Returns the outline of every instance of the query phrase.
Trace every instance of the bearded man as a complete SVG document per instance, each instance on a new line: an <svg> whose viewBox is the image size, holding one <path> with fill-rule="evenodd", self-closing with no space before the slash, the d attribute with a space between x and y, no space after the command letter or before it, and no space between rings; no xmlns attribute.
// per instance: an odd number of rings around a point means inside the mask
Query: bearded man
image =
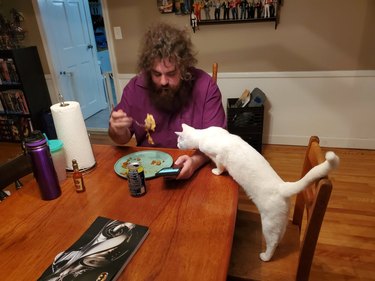
<svg viewBox="0 0 375 281"><path fill-rule="evenodd" d="M138 62L139 74L130 80L124 89L120 103L115 107L110 116L108 132L113 141L119 144L127 144L134 134L138 146L147 146L177 148L177 136L174 132L182 130L182 122L198 129L202 129L212 126L226 127L226 122L221 93L216 83L212 80L211 76L202 70L195 68L197 61L193 52L193 46L186 30L180 30L165 23L159 23L150 28L146 33L143 40L141 54ZM182 168L177 179L188 179L201 166L208 161L207 157L198 151L192 156L185 155L181 156L175 161L175 165ZM154 117L156 125L155 131L151 132L153 143L149 143L147 137L148 132L142 126L136 125L143 123L148 113Z"/></svg>

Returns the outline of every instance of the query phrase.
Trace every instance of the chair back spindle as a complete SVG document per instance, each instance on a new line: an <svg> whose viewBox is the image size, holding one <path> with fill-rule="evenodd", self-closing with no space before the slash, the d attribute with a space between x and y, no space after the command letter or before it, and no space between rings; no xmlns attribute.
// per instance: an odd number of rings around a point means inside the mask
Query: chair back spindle
<svg viewBox="0 0 375 281"><path fill-rule="evenodd" d="M213 63L212 76L212 80L216 83L217 83L217 79L218 67L218 63L214 62L216 63Z"/></svg>

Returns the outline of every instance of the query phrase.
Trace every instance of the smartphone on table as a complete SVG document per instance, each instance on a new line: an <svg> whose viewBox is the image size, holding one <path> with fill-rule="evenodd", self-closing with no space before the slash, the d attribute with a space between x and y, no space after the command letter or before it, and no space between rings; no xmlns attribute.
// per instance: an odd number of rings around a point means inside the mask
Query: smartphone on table
<svg viewBox="0 0 375 281"><path fill-rule="evenodd" d="M181 168L177 167L165 167L167 168L163 168L156 173L155 176L159 177L161 176L165 178L166 179L174 179L179 175Z"/></svg>

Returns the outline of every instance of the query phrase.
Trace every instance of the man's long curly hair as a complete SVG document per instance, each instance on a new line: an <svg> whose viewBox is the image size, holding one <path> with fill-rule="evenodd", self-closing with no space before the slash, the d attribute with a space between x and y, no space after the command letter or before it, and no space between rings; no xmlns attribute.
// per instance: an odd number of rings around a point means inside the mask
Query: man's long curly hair
<svg viewBox="0 0 375 281"><path fill-rule="evenodd" d="M176 62L176 66L180 71L182 80L188 81L192 79L192 75L189 70L192 67L196 65L197 60L193 51L193 45L187 31L178 29L168 24L161 22L151 27L145 34L142 44L141 52L138 63L138 70L143 71L149 76L154 62L157 60L168 59L172 62Z"/></svg>

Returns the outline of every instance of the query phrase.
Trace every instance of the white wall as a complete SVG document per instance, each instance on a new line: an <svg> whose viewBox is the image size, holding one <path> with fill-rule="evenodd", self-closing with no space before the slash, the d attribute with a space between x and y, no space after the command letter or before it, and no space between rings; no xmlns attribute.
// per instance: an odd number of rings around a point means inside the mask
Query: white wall
<svg viewBox="0 0 375 281"><path fill-rule="evenodd" d="M322 146L335 147L362 148L375 149L375 97L374 93L375 85L375 71L331 71L329 72L296 72L262 73L227 73L219 74L218 82L224 98L239 96L245 88L251 90L255 87L260 88L266 94L268 101L264 122L264 143L306 145L311 134L320 136Z"/></svg>
<svg viewBox="0 0 375 281"><path fill-rule="evenodd" d="M223 103L226 108L226 99L239 97L245 89L253 90L257 86L267 95L267 102L265 108L263 143L297 145L306 145L310 136L315 135L320 137L322 146L329 147L335 147L369 149L375 149L375 71L321 71L317 72L282 72L240 73L218 73L218 83L223 95ZM119 74L117 78L121 90L135 74ZM117 99L120 100L121 92L117 92ZM52 93L51 83L47 82Z"/></svg>

